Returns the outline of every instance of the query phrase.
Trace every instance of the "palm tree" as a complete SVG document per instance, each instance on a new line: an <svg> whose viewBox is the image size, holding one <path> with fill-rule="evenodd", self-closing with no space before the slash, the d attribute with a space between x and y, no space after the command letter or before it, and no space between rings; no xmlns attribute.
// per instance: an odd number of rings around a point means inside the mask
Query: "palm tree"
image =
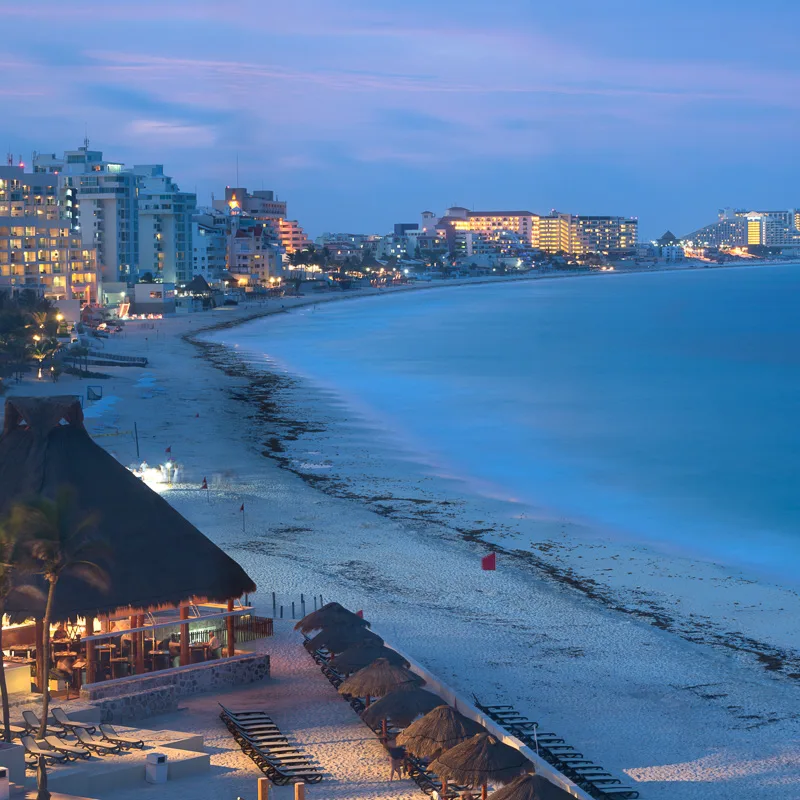
<svg viewBox="0 0 800 800"><path fill-rule="evenodd" d="M20 570L24 557L21 547L22 543L19 531L4 520L0 525L0 623L5 612L6 601L11 593L24 591L40 599L42 595L32 586L14 586L14 572ZM1 655L3 650L2 633L2 624L0 624L0 695L2 699L2 711L3 737L6 742L11 742L9 700L3 659Z"/></svg>
<svg viewBox="0 0 800 800"><path fill-rule="evenodd" d="M62 576L67 575L77 577L92 586L103 590L108 587L108 575L97 560L108 551L96 534L97 514L78 517L74 490L70 487L62 487L54 500L39 496L28 502L15 505L11 510L9 522L11 529L23 536L30 559L30 569L43 576L48 586L43 622L42 653L42 691L43 695L40 737L45 735L49 710L50 640L50 624L56 588Z"/></svg>

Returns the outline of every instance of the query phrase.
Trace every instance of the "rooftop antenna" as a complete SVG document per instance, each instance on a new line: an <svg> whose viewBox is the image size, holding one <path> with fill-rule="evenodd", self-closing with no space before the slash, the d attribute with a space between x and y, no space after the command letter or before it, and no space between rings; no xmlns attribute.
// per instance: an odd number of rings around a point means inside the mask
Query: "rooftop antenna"
<svg viewBox="0 0 800 800"><path fill-rule="evenodd" d="M13 166L13 155L11 151L10 146L7 152L7 166Z"/></svg>
<svg viewBox="0 0 800 800"><path fill-rule="evenodd" d="M84 146L87 151L88 151L89 146L88 129L88 125L89 124L85 123L85 129Z"/></svg>

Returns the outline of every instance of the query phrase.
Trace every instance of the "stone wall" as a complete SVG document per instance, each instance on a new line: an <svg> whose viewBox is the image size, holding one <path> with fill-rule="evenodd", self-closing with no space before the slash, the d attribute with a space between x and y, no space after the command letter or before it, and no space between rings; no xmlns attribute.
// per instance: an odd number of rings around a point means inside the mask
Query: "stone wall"
<svg viewBox="0 0 800 800"><path fill-rule="evenodd" d="M236 686L261 680L269 676L270 666L269 655L261 653L239 655L229 658L113 680L84 685L81 689L81 698L112 715L112 719L116 721L140 719L169 712L177 708L179 698L190 695L223 690Z"/></svg>

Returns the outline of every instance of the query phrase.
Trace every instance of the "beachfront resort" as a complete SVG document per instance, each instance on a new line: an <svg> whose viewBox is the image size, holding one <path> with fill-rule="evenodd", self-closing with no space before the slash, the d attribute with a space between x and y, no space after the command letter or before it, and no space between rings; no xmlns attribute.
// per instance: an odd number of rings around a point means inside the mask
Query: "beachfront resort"
<svg viewBox="0 0 800 800"><path fill-rule="evenodd" d="M13 396L6 401L0 449L0 479L3 625L4 741L0 747L0 795L125 800L132 797L243 798L334 798L495 797L499 800L530 798L635 798L639 793L509 706L482 705L460 695L380 636L380 622L322 597L303 597L300 621L255 613L258 588L242 568L160 496L91 439L78 396L59 395L42 397Z"/></svg>

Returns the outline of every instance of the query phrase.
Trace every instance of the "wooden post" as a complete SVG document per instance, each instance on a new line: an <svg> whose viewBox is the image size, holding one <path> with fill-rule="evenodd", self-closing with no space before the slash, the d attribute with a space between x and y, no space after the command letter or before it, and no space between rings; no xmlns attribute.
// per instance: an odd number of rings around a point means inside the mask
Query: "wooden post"
<svg viewBox="0 0 800 800"><path fill-rule="evenodd" d="M130 638L130 670L131 674L137 672L136 667L138 656L138 636L135 634L129 634ZM129 618L129 630L132 630L137 627L138 617L137 615L131 615Z"/></svg>
<svg viewBox="0 0 800 800"><path fill-rule="evenodd" d="M95 682L96 674L95 641L86 641L86 667L87 683L91 684ZM85 635L90 636L94 635L94 618L87 615L86 622Z"/></svg>
<svg viewBox="0 0 800 800"><path fill-rule="evenodd" d="M226 617L227 635L227 653L228 657L234 656L235 652L234 629L234 617L230 616ZM232 612L234 609L234 601L230 598L228 601L228 612Z"/></svg>
<svg viewBox="0 0 800 800"><path fill-rule="evenodd" d="M259 778L258 781L258 792L257 796L258 800L269 800L269 779L265 778Z"/></svg>
<svg viewBox="0 0 800 800"><path fill-rule="evenodd" d="M388 742L387 720L384 718L381 725L382 729L382 742L385 746Z"/></svg>
<svg viewBox="0 0 800 800"><path fill-rule="evenodd" d="M35 621L35 635L36 673L37 671L36 686L40 691L44 691L44 684L42 680L43 668L43 647L42 643L43 637L43 620L38 617Z"/></svg>
<svg viewBox="0 0 800 800"><path fill-rule="evenodd" d="M294 785L295 795L295 800L305 800L305 783L297 783Z"/></svg>
<svg viewBox="0 0 800 800"><path fill-rule="evenodd" d="M144 645L145 637L143 631L135 634L137 642L136 661L136 675L142 675L145 671L145 658ZM145 619L143 614L136 617L136 628L143 627Z"/></svg>
<svg viewBox="0 0 800 800"><path fill-rule="evenodd" d="M481 788L481 800L487 800L488 796L488 792L487 785L488 784L484 783Z"/></svg>
<svg viewBox="0 0 800 800"><path fill-rule="evenodd" d="M189 622L180 625L180 665L183 666L190 663L189 636ZM188 620L189 616L189 607L185 605L180 607L180 620Z"/></svg>

